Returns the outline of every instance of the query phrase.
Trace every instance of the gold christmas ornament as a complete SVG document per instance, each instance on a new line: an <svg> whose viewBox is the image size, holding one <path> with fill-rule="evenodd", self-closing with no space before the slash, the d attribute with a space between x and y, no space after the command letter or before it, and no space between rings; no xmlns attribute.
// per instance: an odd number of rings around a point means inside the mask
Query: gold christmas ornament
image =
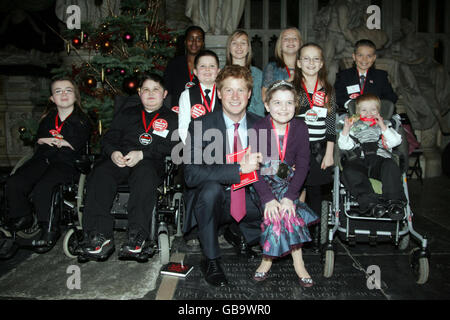
<svg viewBox="0 0 450 320"><path fill-rule="evenodd" d="M70 53L70 43L68 40L66 43L66 48L68 56Z"/></svg>
<svg viewBox="0 0 450 320"><path fill-rule="evenodd" d="M102 66L101 73L101 82L104 82L105 72L104 74L104 69Z"/></svg>

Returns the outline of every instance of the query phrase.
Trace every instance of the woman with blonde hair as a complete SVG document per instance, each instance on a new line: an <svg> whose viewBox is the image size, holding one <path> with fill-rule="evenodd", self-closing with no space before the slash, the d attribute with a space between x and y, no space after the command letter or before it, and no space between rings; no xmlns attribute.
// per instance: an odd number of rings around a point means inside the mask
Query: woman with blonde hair
<svg viewBox="0 0 450 320"><path fill-rule="evenodd" d="M265 100L265 94L268 87L274 82L280 80L293 81L294 77L295 68L297 60L297 53L302 45L302 39L300 31L296 27L291 27L281 31L280 35L275 46L275 61L268 64L265 68L263 73L262 94L263 100Z"/></svg>
<svg viewBox="0 0 450 320"><path fill-rule="evenodd" d="M250 40L248 34L242 30L236 30L228 37L226 51L226 65L239 65L250 69L253 80L253 89L251 99L248 107L248 111L261 116L265 115L261 92L262 80L262 71L258 68L251 65L252 59L252 50Z"/></svg>

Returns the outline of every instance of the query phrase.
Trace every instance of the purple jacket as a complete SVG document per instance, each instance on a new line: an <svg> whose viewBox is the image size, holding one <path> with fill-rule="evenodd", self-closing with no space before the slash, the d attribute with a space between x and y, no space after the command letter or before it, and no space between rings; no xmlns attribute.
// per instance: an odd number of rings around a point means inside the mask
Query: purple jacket
<svg viewBox="0 0 450 320"><path fill-rule="evenodd" d="M299 194L309 170L309 165L310 153L308 129L304 121L294 117L290 122L289 128L287 145L286 150L285 161L291 166L295 165L295 172L287 191L285 197L293 200L298 199ZM256 150L263 153L263 164L269 159L279 159L277 145L271 148L272 140L276 145L276 138L273 132L270 115L267 115L266 117L258 121L253 128L257 130L257 143L252 143L252 152ZM266 183L258 170L257 172L259 181L253 184L260 198L263 207L269 201L276 199L268 183ZM267 135L267 150L262 150L259 148L261 139L265 139ZM271 154L272 148L275 154Z"/></svg>

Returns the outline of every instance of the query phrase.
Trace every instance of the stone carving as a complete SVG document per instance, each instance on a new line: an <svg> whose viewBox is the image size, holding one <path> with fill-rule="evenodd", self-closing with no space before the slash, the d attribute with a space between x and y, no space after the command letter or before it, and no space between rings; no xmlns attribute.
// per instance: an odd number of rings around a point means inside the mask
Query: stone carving
<svg viewBox="0 0 450 320"><path fill-rule="evenodd" d="M361 39L370 39L376 44L377 48L381 48L388 42L388 38L385 32L381 30L369 30L366 25L367 16L366 11L369 2L365 0L332 0L330 4L321 9L316 16L314 26L317 37L317 42L322 46L326 64L328 71L328 79L330 83L334 84L336 74L339 69L339 64L340 60L347 57L352 57L354 43Z"/></svg>
<svg viewBox="0 0 450 320"><path fill-rule="evenodd" d="M237 28L245 7L245 0L187 0L186 2L185 15L191 19L194 25L202 27L205 32L209 34L218 35L230 34Z"/></svg>
<svg viewBox="0 0 450 320"><path fill-rule="evenodd" d="M403 37L382 53L385 58L393 59L399 62L399 69L398 76L395 80L399 92L405 101L405 105L408 109L408 116L412 122L412 126L417 130L425 130L429 129L438 123L443 133L450 133L450 80L449 76L442 65L435 61L432 55L432 45L416 33L415 26L412 22L406 19L402 19L401 26Z"/></svg>

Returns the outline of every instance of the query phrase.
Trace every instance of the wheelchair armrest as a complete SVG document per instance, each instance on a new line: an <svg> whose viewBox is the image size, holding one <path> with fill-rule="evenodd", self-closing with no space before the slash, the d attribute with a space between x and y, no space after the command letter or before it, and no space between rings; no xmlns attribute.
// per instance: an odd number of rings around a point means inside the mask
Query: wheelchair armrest
<svg viewBox="0 0 450 320"><path fill-rule="evenodd" d="M91 157L88 155L80 155L75 161L75 168L80 172L83 174L87 175L90 172L92 165Z"/></svg>

